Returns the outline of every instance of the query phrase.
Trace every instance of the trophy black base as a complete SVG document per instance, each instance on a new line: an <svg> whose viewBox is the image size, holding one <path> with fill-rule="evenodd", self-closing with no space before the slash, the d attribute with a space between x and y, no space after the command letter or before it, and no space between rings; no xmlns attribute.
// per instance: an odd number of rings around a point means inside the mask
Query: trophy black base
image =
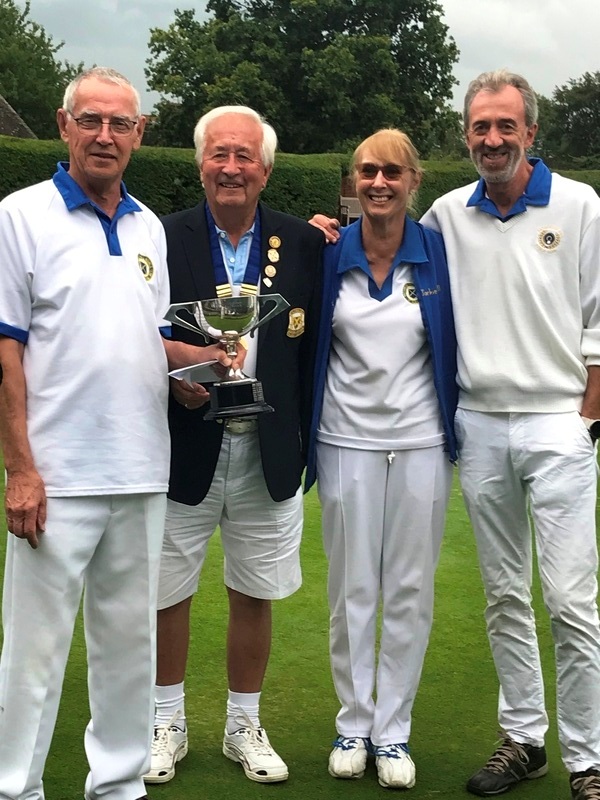
<svg viewBox="0 0 600 800"><path fill-rule="evenodd" d="M273 407L265 402L261 383L254 379L243 379L234 381L227 381L211 385L209 389L210 397L210 408L203 418L208 421L212 420L247 417L253 417L261 413L274 411Z"/></svg>

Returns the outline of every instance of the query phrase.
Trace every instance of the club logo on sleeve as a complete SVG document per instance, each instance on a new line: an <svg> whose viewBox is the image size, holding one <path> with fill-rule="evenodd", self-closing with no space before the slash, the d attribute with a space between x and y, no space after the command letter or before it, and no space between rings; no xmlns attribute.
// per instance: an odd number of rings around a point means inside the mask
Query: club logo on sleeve
<svg viewBox="0 0 600 800"><path fill-rule="evenodd" d="M138 264L146 281L148 282L151 281L154 274L154 267L152 262L150 258L142 254L138 254Z"/></svg>
<svg viewBox="0 0 600 800"><path fill-rule="evenodd" d="M414 283L406 282L403 288L403 295L406 300L411 303L418 303L418 299Z"/></svg>
<svg viewBox="0 0 600 800"><path fill-rule="evenodd" d="M553 228L542 228L538 233L537 242L539 247L543 250L548 251L555 251L559 246L562 238L562 234L560 230Z"/></svg>
<svg viewBox="0 0 600 800"><path fill-rule="evenodd" d="M300 308L292 308L289 312L287 336L291 338L296 338L303 334L305 329L305 311Z"/></svg>

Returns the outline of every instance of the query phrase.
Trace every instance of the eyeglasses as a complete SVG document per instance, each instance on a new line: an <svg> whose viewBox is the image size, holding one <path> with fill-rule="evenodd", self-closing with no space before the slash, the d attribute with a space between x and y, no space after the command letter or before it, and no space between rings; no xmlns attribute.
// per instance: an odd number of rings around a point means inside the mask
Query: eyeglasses
<svg viewBox="0 0 600 800"><path fill-rule="evenodd" d="M243 152L225 151L221 151L207 156L202 160L204 160L216 165L224 165L228 163L232 155L235 163L238 167L250 166L252 164L261 164L262 162L257 159L253 159L251 156Z"/></svg>
<svg viewBox="0 0 600 800"><path fill-rule="evenodd" d="M383 176L386 180L393 181L399 180L406 171L414 171L414 168L404 165L394 164L392 163L381 165L370 163L363 163L356 166L357 171L361 178L371 180L376 178L379 172L382 172Z"/></svg>
<svg viewBox="0 0 600 800"><path fill-rule="evenodd" d="M119 137L124 137L130 135L134 129L138 121L137 119L133 120L125 117L118 117L104 118L99 115L91 114L86 114L76 117L69 113L77 126L78 130L87 133L94 133L98 134L102 129L103 125L108 125L112 135Z"/></svg>

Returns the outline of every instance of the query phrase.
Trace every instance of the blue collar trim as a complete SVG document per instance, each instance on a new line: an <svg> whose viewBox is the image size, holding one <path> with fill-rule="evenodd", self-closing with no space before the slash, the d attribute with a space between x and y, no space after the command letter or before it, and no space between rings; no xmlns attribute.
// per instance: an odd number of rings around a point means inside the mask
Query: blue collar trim
<svg viewBox="0 0 600 800"><path fill-rule="evenodd" d="M486 185L484 179L480 177L475 190L467 202L467 207L477 207L482 211L502 220L505 220L527 210L527 206L545 206L549 204L551 191L552 175L548 168L540 158L529 158L528 162L534 167L523 194L515 203L506 215L501 215L496 206L486 193Z"/></svg>
<svg viewBox="0 0 600 800"><path fill-rule="evenodd" d="M372 298L381 302L392 294L393 279L395 268L406 263L414 265L425 263L429 260L425 250L421 232L418 225L411 218L406 216L403 238L389 271L381 287L378 287L373 278L366 257L362 242L361 223L360 219L348 227L343 242L343 249L338 263L337 272L340 275L350 270L358 268L368 276L369 293Z"/></svg>
<svg viewBox="0 0 600 800"><path fill-rule="evenodd" d="M58 162L57 170L52 179L63 199L69 212L84 206L89 205L98 218L106 237L109 253L113 256L121 256L122 252L118 236L117 223L123 216L129 213L142 211L141 207L127 192L125 185L121 180L121 200L112 219L96 204L87 196L82 188L68 173L69 162Z"/></svg>
<svg viewBox="0 0 600 800"><path fill-rule="evenodd" d="M106 213L101 209L86 195L84 191L68 172L69 166L69 162L57 162L57 170L52 179L56 187L63 199L68 210L72 211L84 205L89 204L97 213L106 217ZM121 195L122 199L118 207L115 215L115 219L131 212L141 212L141 208L138 204L128 193L125 184L121 180Z"/></svg>
<svg viewBox="0 0 600 800"><path fill-rule="evenodd" d="M360 218L358 221L347 228L347 233L344 238L344 247L339 260L337 270L339 274L358 267L370 277L371 275L362 243L361 224ZM419 264L427 262L428 258L424 248L421 233L417 224L408 215L405 219L403 239L393 261L390 273L401 263Z"/></svg>

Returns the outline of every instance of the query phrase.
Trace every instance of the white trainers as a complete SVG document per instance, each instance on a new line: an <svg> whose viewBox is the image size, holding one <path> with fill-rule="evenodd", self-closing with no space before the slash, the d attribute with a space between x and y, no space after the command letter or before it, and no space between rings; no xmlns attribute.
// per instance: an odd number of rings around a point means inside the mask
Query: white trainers
<svg viewBox="0 0 600 800"><path fill-rule="evenodd" d="M338 736L333 744L333 749L329 755L328 772L334 777L344 779L355 779L362 778L365 771L370 745L370 740L359 737L348 737Z"/></svg>
<svg viewBox="0 0 600 800"><path fill-rule="evenodd" d="M183 730L175 725L176 720L182 715L179 710L167 724L155 726L153 739L151 747L151 765L148 773L142 778L146 783L155 784L165 783L171 780L175 774L175 764L185 757L188 751L188 741L187 730Z"/></svg>
<svg viewBox="0 0 600 800"><path fill-rule="evenodd" d="M223 754L230 759L241 764L247 777L251 780L263 783L271 783L285 781L289 775L287 766L274 750L269 741L266 731L261 727L257 727L248 720L248 725L230 734L225 730L223 745Z"/></svg>
<svg viewBox="0 0 600 800"><path fill-rule="evenodd" d="M416 780L416 768L410 756L407 743L375 747L374 749L379 785L388 788L400 788L409 789L415 786Z"/></svg>

